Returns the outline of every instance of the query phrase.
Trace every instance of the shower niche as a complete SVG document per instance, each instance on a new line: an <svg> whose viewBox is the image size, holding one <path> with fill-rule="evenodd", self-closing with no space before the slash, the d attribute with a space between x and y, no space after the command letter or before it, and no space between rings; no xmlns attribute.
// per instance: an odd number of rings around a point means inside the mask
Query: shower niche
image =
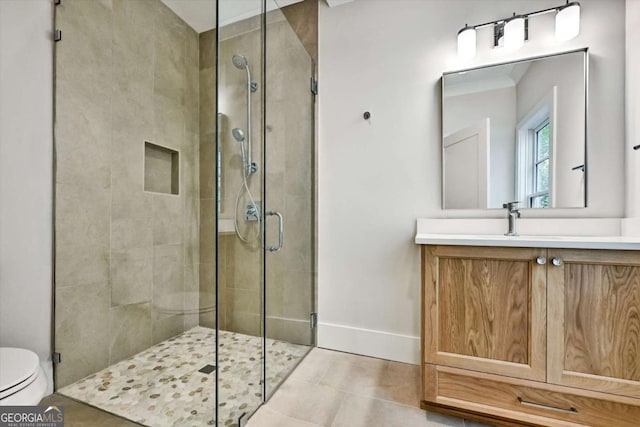
<svg viewBox="0 0 640 427"><path fill-rule="evenodd" d="M144 190L150 192L170 194L175 195L179 195L179 171L180 157L178 151L149 142L145 140L144 147Z"/></svg>

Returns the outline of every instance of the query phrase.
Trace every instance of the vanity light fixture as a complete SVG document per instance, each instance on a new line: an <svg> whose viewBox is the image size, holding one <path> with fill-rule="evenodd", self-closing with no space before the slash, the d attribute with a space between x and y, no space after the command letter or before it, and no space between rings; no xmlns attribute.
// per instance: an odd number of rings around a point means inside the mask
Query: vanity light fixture
<svg viewBox="0 0 640 427"><path fill-rule="evenodd" d="M513 17L509 18L504 21L504 48L510 51L516 50L523 46L525 41L525 17L514 13Z"/></svg>
<svg viewBox="0 0 640 427"><path fill-rule="evenodd" d="M574 38L579 34L580 26L580 4L576 2L567 3L567 4L559 8L555 18L555 36L557 41L566 41Z"/></svg>
<svg viewBox="0 0 640 427"><path fill-rule="evenodd" d="M555 39L560 42L567 41L577 36L580 30L580 3L566 0L566 4L525 14L518 15L514 13L512 17L497 20L473 26L466 25L458 33L458 57L462 60L470 60L476 55L476 30L487 27L494 27L494 47L503 46L510 51L519 49L528 38L528 22L529 18L548 13L556 13L555 22Z"/></svg>
<svg viewBox="0 0 640 427"><path fill-rule="evenodd" d="M475 28L472 28L467 25L458 32L457 40L458 48L458 56L460 59L467 60L472 59L476 54L476 32Z"/></svg>

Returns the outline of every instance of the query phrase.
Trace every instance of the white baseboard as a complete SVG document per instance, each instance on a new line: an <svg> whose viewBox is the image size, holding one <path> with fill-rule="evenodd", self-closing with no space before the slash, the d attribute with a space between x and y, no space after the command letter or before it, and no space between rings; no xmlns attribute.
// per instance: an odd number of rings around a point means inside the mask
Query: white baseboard
<svg viewBox="0 0 640 427"><path fill-rule="evenodd" d="M324 348L406 363L420 364L420 341L419 337L410 336L328 323L318 322L318 346Z"/></svg>

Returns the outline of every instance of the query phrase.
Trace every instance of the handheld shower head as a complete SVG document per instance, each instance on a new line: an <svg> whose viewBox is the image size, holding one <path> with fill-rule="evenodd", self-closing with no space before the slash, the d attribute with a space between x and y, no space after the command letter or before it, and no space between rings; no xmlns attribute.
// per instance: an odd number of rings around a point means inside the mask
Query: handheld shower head
<svg viewBox="0 0 640 427"><path fill-rule="evenodd" d="M245 145L245 134L243 130L239 128L233 128L232 131L233 138L240 144L240 150L242 158L242 162L244 167L244 171L245 171L243 176L247 176L251 174L251 164L248 159L248 155L246 151L248 149Z"/></svg>
<svg viewBox="0 0 640 427"><path fill-rule="evenodd" d="M232 130L232 134L234 138L236 141L241 143L244 142L245 138L245 135L243 130L239 128L235 128L233 129Z"/></svg>
<svg viewBox="0 0 640 427"><path fill-rule="evenodd" d="M232 58L232 62L235 67L242 70L246 69L248 66L247 58L242 55L238 54L234 54Z"/></svg>
<svg viewBox="0 0 640 427"><path fill-rule="evenodd" d="M251 93L257 91L257 84L251 80L251 71L246 57L240 54L234 54L232 57L232 63L237 69L246 71L247 85L247 101L246 108L247 116L246 127L247 131L246 136L242 129L234 128L232 131L233 136L236 141L240 143L243 160L245 167L245 175L249 176L257 170L257 166L252 161L252 152L251 101Z"/></svg>

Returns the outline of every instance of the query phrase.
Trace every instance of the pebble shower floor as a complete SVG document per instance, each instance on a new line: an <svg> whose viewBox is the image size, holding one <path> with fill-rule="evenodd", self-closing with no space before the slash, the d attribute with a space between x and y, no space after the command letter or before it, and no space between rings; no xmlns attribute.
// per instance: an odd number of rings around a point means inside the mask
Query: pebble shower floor
<svg viewBox="0 0 640 427"><path fill-rule="evenodd" d="M199 372L202 367L215 364L215 330L202 327L195 327L185 332L59 390L59 393L139 423L150 426L198 426L215 425L215 373L207 374ZM262 338L224 331L220 331L219 350L219 406L220 426L237 426L239 416L256 408L261 403L261 356ZM269 376L265 379L268 384L278 385L310 348L267 338L266 349Z"/></svg>

